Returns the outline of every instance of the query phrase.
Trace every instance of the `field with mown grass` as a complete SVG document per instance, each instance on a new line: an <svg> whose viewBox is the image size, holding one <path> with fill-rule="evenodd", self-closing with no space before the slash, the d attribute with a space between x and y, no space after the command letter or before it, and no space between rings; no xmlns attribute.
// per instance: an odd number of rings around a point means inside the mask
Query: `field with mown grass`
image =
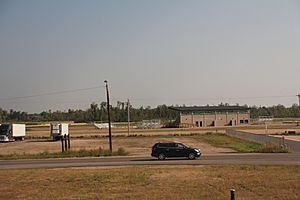
<svg viewBox="0 0 300 200"><path fill-rule="evenodd" d="M226 148L230 148L237 151L237 152L246 153L288 153L289 151L288 149L277 145L269 144L262 144L255 142L250 141L237 138L228 136L225 134L219 133L207 133L205 134L196 136L195 138L204 142L211 144L212 146Z"/></svg>
<svg viewBox="0 0 300 200"><path fill-rule="evenodd" d="M15 170L0 170L0 199L78 199L183 199L229 199L229 192L232 187L236 190L236 199L254 199L258 200L273 199L300 199L300 166L233 166L227 165L225 166L182 166L130 167L114 168L110 169L106 168L84 168L62 169L37 169Z"/></svg>

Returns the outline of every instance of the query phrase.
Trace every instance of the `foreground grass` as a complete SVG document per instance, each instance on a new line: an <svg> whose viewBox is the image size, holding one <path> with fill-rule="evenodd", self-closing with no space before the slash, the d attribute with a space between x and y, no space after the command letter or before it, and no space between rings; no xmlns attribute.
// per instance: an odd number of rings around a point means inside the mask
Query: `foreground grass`
<svg viewBox="0 0 300 200"><path fill-rule="evenodd" d="M193 166L173 166L171 167L133 167L106 169L100 168L58 169L7 170L0 170L0 199L229 199L229 190L233 187L236 191L236 198L239 199L300 199L300 166L203 166L199 167Z"/></svg>
<svg viewBox="0 0 300 200"><path fill-rule="evenodd" d="M194 138L210 144L215 147L230 148L243 153L289 153L288 149L283 147L270 144L262 144L233 137L227 136L226 134L216 133L209 133L201 135L195 136L194 137Z"/></svg>
<svg viewBox="0 0 300 200"><path fill-rule="evenodd" d="M123 148L118 148L118 150L111 153L110 152L109 150L98 149L90 150L82 149L78 151L72 151L58 152L54 152L48 153L50 152L44 152L36 154L25 154L27 153L21 154L16 154L0 155L0 160L4 160L23 159L36 159L55 158L60 158L79 157L91 157L110 156L123 156L128 155L128 151L127 153Z"/></svg>

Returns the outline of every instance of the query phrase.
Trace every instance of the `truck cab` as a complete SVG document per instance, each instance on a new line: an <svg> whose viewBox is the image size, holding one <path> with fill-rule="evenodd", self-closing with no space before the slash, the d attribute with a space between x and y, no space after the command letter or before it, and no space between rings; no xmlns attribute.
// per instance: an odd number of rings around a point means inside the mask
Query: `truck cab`
<svg viewBox="0 0 300 200"><path fill-rule="evenodd" d="M0 141L7 142L11 140L13 138L10 138L10 134L9 133L11 128L9 124L1 124L0 127Z"/></svg>
<svg viewBox="0 0 300 200"><path fill-rule="evenodd" d="M0 141L5 142L20 140L24 140L25 136L25 132L26 132L25 128L25 124L1 124L0 127Z"/></svg>

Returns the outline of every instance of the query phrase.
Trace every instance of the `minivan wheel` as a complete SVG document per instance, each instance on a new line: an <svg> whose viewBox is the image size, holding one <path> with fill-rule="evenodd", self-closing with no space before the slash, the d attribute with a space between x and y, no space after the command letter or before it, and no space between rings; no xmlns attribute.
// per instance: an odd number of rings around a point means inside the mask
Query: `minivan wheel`
<svg viewBox="0 0 300 200"><path fill-rule="evenodd" d="M161 153L160 153L158 157L159 160L164 160L165 158L165 154Z"/></svg>
<svg viewBox="0 0 300 200"><path fill-rule="evenodd" d="M193 153L191 153L188 155L188 159L192 160L195 159L195 154Z"/></svg>

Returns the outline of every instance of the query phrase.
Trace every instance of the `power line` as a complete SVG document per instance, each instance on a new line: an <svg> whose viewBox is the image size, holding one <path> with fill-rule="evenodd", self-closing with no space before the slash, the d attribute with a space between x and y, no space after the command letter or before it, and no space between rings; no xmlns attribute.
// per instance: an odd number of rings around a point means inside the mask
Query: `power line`
<svg viewBox="0 0 300 200"><path fill-rule="evenodd" d="M6 98L0 98L0 101L17 100L18 99L32 98L37 97L48 96L60 94L71 93L82 91L93 90L93 89L104 88L104 86L94 86L96 87L83 88L68 90L60 91L45 93L38 94L25 96L21 96Z"/></svg>
<svg viewBox="0 0 300 200"><path fill-rule="evenodd" d="M288 95L284 96L265 96L247 97L227 97L209 98L172 98L172 100L184 101L199 100L228 100L251 99L259 99L276 98L291 98L296 96L294 95ZM166 98L131 98L131 100L136 101L146 101L153 100L151 101L160 100L169 100Z"/></svg>
<svg viewBox="0 0 300 200"><path fill-rule="evenodd" d="M76 100L78 101L74 100L75 101L69 100L60 100L62 101L56 100L51 100L51 104L69 103L75 104L86 103L98 102L100 100L98 99L92 99L90 100ZM28 101L24 100L19 100L21 101L17 100L17 101L12 100L10 101L9 102L10 105L21 104L49 104L49 102L46 102L42 100L37 100L39 101L33 100Z"/></svg>

